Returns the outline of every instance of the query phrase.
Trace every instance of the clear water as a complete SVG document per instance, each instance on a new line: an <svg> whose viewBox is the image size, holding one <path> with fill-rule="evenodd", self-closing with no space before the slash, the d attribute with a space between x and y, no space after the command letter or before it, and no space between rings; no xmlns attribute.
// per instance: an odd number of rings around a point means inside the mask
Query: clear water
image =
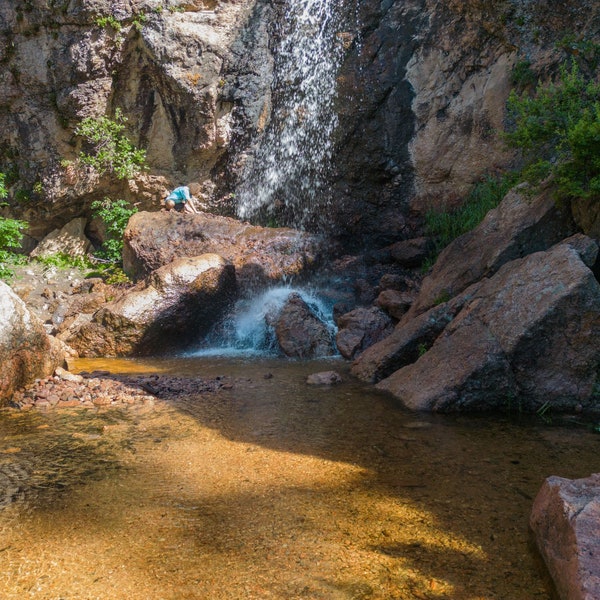
<svg viewBox="0 0 600 600"><path fill-rule="evenodd" d="M336 75L341 62L343 47L338 36L345 10L344 3L338 0L288 0L284 19L279 22L274 36L277 42L273 52L275 59L271 119L243 178L243 183L237 192L239 217L249 219L260 213L274 213L285 205L286 224L301 228L318 214L316 203L322 208L327 196L324 187L330 167L333 145L332 138L338 122L334 106L336 91Z"/></svg>
<svg viewBox="0 0 600 600"><path fill-rule="evenodd" d="M241 357L276 356L280 353L273 327L272 321L281 311L290 294L295 293L299 294L309 307L315 316L327 325L333 337L336 327L333 321L333 302L325 297L313 288L282 285L260 291L253 295L239 300L223 322L204 340L202 347L189 352L187 356L237 356Z"/></svg>
<svg viewBox="0 0 600 600"><path fill-rule="evenodd" d="M153 409L56 410L47 413L0 411L0 485L12 494L0 504L0 597L4 600L124 600L303 600L415 600L551 600L552 591L529 543L528 519L534 496L547 476L584 477L599 470L600 435L576 423L516 420L500 415L482 417L419 415L402 410L388 398L348 376L348 365L339 359L314 362L210 357L200 359L79 361L73 368L225 378L229 386L215 394L193 395L157 403ZM334 387L310 387L304 382L308 373L337 369L345 381Z"/></svg>

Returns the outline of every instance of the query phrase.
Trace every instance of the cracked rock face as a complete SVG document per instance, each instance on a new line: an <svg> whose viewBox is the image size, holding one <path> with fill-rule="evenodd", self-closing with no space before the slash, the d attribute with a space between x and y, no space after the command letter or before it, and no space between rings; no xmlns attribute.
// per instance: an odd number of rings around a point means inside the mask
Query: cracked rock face
<svg viewBox="0 0 600 600"><path fill-rule="evenodd" d="M107 196L130 200L143 209L156 209L166 189L188 182L210 210L229 215L235 211L235 192L270 120L274 104L274 58L272 53L287 3L262 0L193 0L177 5L159 0L32 0L22 3L0 0L0 85L0 172L9 174L10 206L4 213L31 221L29 234L35 242L75 217L89 216L91 201ZM333 198L327 215L332 230L350 245L383 245L414 236L420 214L430 206L453 205L483 175L507 165L513 158L496 135L503 125L513 66L526 56L536 74L547 78L566 54L556 45L567 31L586 37L598 30L598 12L592 0L578 3L463 2L344 0L348 15L338 36L345 53L337 81L338 127L335 134L330 186ZM124 111L131 140L147 151L149 172L130 182L112 181L76 164L81 141L73 132L83 117L114 113L117 107Z"/></svg>

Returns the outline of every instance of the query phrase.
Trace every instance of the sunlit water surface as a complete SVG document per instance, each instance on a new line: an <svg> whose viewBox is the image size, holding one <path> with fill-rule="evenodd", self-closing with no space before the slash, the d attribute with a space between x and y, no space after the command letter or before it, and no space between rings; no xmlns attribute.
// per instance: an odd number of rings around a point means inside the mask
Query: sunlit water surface
<svg viewBox="0 0 600 600"><path fill-rule="evenodd" d="M552 594L528 542L528 517L532 502L545 477L554 474L576 479L598 470L599 436L586 428L544 423L538 420L517 423L506 418L443 417L406 413L389 399L350 379L344 362L245 361L240 359L199 358L162 361L78 361L78 369L106 368L114 372L174 373L225 377L232 387L214 394L125 410L58 410L47 413L0 411L0 597L4 600L31 598L147 600L222 599L547 599ZM331 389L305 385L307 373L334 368L344 374L344 383Z"/></svg>

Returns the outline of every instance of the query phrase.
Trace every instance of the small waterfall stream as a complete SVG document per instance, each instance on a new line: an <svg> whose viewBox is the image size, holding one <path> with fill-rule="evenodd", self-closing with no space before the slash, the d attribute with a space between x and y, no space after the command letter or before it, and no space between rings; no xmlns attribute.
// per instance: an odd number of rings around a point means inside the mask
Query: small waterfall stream
<svg viewBox="0 0 600 600"><path fill-rule="evenodd" d="M247 168L242 184L237 193L239 218L248 219L257 218L273 225L286 225L301 229L319 222L329 200L325 184L331 168L333 137L338 121L334 105L336 97L336 76L342 60L343 47L340 35L346 6L338 0L287 0L284 16L276 25L273 53L275 62L272 86L272 109L270 121ZM268 324L269 316L279 313L291 292L298 292L317 317L321 319L334 335L335 327L332 317L332 308L316 290L283 285L259 292L254 296L245 295L206 341L205 348L194 351L194 355L240 355L249 356L277 354L278 350L273 328Z"/></svg>
<svg viewBox="0 0 600 600"><path fill-rule="evenodd" d="M345 10L344 3L337 0L288 0L284 17L277 26L275 47L273 51L275 59L271 119L248 167L238 194L238 215L245 219L261 216L268 220L283 214L287 224L299 228L318 218L318 208L323 209L328 201L325 184L331 165L333 137L338 121L334 106L336 94L336 76L341 63L343 48L339 35Z"/></svg>
<svg viewBox="0 0 600 600"><path fill-rule="evenodd" d="M203 348L195 350L188 355L197 357L206 356L242 356L247 357L258 356L277 355L279 351L273 326L270 318L279 314L290 294L294 292L299 293L315 315L325 323L333 336L335 328L332 316L332 303L319 294L316 290L305 287L293 287L289 285L283 285L264 290L254 295L240 299L226 318L208 337Z"/></svg>

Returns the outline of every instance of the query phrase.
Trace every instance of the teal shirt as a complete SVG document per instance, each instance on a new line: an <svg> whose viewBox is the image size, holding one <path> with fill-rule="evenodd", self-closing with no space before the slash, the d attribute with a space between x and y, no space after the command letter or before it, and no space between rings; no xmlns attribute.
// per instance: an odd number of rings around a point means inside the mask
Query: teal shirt
<svg viewBox="0 0 600 600"><path fill-rule="evenodd" d="M189 188L186 186L180 186L173 190L165 200L173 200L176 204L183 203L191 199Z"/></svg>

